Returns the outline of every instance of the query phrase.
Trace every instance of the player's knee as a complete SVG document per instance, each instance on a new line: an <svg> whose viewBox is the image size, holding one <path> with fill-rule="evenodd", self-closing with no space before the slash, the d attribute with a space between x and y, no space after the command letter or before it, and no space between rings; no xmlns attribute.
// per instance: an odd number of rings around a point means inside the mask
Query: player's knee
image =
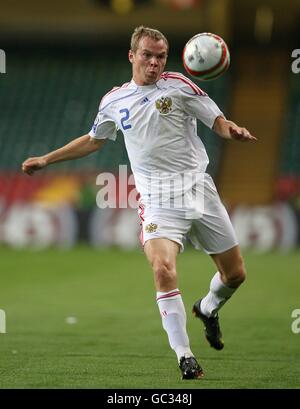
<svg viewBox="0 0 300 409"><path fill-rule="evenodd" d="M176 277L176 273L175 266L174 266L166 259L156 259L153 263L152 267L154 272L156 281L160 284L161 287L164 287L174 280Z"/></svg>
<svg viewBox="0 0 300 409"><path fill-rule="evenodd" d="M240 267L237 271L236 276L236 283L237 281L238 285L241 285L246 279L246 271L244 267L245 266Z"/></svg>
<svg viewBox="0 0 300 409"><path fill-rule="evenodd" d="M246 271L242 263L240 266L238 266L232 270L230 274L227 278L227 285L234 288L237 287L238 287L245 281L246 277Z"/></svg>
<svg viewBox="0 0 300 409"><path fill-rule="evenodd" d="M242 257L234 263L229 271L224 271L225 280L226 284L230 287L236 288L238 287L245 281L246 277L246 272L244 264Z"/></svg>

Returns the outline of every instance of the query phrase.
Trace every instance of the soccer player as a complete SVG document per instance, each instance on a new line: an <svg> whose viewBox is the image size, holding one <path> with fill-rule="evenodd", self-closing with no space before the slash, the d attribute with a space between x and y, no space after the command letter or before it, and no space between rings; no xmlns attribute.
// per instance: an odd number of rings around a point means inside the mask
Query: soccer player
<svg viewBox="0 0 300 409"><path fill-rule="evenodd" d="M192 81L180 73L164 72L169 46L166 37L157 30L140 26L135 29L131 39L131 48L128 55L132 68L132 80L119 87L115 87L102 98L96 119L89 133L46 155L25 160L22 166L23 171L30 175L36 171L54 163L83 157L103 147L107 139L115 140L117 129L122 130L137 189L140 194L139 213L142 225L141 238L145 254L153 269L157 303L161 315L163 328L167 333L170 345L176 354L183 379L195 379L203 377L203 370L192 353L186 328L186 313L177 281L176 259L179 252L183 250L183 240L187 235L196 248L203 248L216 264L217 270L211 281L207 295L196 301L193 307L193 314L204 323L205 335L213 349L221 350L224 345L218 319L218 311L233 294L245 279L246 272L237 239L228 215L219 197L212 178L206 172L208 159L204 146L196 132L196 117L221 137L245 142L257 140L248 130L226 119L216 104Z"/></svg>

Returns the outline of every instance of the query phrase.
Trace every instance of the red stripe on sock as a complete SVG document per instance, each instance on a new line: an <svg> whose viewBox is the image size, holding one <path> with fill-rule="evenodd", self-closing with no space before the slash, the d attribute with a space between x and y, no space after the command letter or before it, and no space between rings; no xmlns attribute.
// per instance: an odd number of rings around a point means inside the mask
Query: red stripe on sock
<svg viewBox="0 0 300 409"><path fill-rule="evenodd" d="M173 291L175 292L168 293L159 297L156 298L156 301L158 301L162 299L173 297L177 295L180 295L181 294L180 291Z"/></svg>

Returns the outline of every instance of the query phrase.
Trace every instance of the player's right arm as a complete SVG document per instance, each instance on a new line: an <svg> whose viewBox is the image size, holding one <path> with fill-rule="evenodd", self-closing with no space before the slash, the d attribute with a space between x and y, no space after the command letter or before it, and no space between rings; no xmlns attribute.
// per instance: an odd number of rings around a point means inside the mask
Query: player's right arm
<svg viewBox="0 0 300 409"><path fill-rule="evenodd" d="M88 155L91 153L96 151L102 147L105 143L107 139L96 139L92 137L88 134L82 136L75 139L69 143L62 147L43 156L29 158L24 161L22 165L22 169L25 174L32 175L36 171L42 169L51 164L64 161L80 158Z"/></svg>

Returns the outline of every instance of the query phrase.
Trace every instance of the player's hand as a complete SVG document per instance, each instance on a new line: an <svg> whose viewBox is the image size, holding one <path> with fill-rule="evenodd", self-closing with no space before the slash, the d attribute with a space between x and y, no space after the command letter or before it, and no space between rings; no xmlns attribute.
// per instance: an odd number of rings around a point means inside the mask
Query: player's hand
<svg viewBox="0 0 300 409"><path fill-rule="evenodd" d="M253 141L257 141L257 138L252 135L251 134L246 128L244 128L236 126L230 126L229 129L230 134L232 139L234 139L243 142Z"/></svg>
<svg viewBox="0 0 300 409"><path fill-rule="evenodd" d="M47 166L47 164L46 160L42 157L32 157L34 158L29 158L23 162L22 167L22 171L27 174L30 175L31 175L36 171L42 169Z"/></svg>

